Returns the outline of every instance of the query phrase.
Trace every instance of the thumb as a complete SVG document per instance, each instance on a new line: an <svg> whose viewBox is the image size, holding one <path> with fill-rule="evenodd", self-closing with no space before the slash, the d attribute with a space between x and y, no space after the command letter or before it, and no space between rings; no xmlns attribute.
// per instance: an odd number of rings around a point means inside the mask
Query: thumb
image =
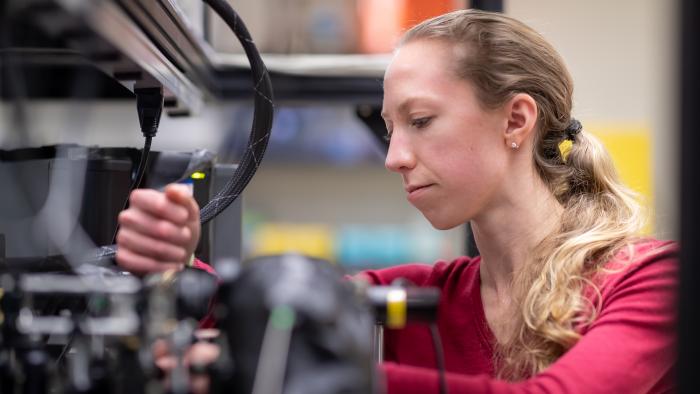
<svg viewBox="0 0 700 394"><path fill-rule="evenodd" d="M171 201L185 207L188 213L188 220L199 219L199 207L190 190L186 185L175 184L171 184L166 186L164 191L167 198Z"/></svg>

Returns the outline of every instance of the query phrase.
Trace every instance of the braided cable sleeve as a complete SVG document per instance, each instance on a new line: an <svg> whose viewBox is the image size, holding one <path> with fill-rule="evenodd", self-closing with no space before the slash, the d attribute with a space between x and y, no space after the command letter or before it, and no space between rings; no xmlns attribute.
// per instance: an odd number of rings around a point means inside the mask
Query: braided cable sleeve
<svg viewBox="0 0 700 394"><path fill-rule="evenodd" d="M272 124L274 108L272 86L268 72L260 56L246 27L239 16L225 0L203 0L222 18L239 40L244 49L250 64L254 86L254 112L252 128L246 149L236 171L231 178L217 194L201 209L200 221L203 225L215 217L239 197L260 165L268 144Z"/></svg>

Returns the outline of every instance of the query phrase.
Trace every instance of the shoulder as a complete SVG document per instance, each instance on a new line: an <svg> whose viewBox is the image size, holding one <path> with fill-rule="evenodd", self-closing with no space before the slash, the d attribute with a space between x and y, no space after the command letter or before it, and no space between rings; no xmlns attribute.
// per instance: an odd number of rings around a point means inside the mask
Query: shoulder
<svg viewBox="0 0 700 394"><path fill-rule="evenodd" d="M620 249L611 260L606 263L604 267L606 271L610 273L610 278L624 278L633 275L639 271L650 270L658 270L677 269L679 248L677 243L673 241L667 241L648 238L631 244L626 247Z"/></svg>
<svg viewBox="0 0 700 394"><path fill-rule="evenodd" d="M419 286L437 286L442 287L445 283L466 277L478 277L479 257L473 258L465 256L461 256L449 262L448 261L440 260L431 265L429 264L407 264L376 270L369 270L361 272L358 276L362 276L373 284L378 285L389 285L395 280L401 278L406 279Z"/></svg>
<svg viewBox="0 0 700 394"><path fill-rule="evenodd" d="M644 298L657 296L663 294L670 299L675 294L678 284L678 272L679 266L678 259L679 245L672 241L664 241L653 239L645 239L622 249L605 265L600 283L600 288L605 304L615 300L636 294Z"/></svg>
<svg viewBox="0 0 700 394"><path fill-rule="evenodd" d="M631 259L633 262L642 263L646 261L655 260L668 257L673 258L678 254L679 250L678 245L675 241L665 240L660 240L652 238L645 238L631 244L628 248L622 248L615 257L625 259Z"/></svg>

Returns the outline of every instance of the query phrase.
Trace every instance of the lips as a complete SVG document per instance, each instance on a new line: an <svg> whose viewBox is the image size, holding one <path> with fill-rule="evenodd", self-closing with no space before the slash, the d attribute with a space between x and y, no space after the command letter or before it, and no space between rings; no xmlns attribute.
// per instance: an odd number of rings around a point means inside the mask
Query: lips
<svg viewBox="0 0 700 394"><path fill-rule="evenodd" d="M430 188L434 184L426 184L422 185L409 185L405 187L405 189L408 195L407 197L409 201L413 202L418 199L421 195L423 195L426 190Z"/></svg>
<svg viewBox="0 0 700 394"><path fill-rule="evenodd" d="M410 194L411 193L420 189L430 186L431 185L409 185L405 187L406 192Z"/></svg>

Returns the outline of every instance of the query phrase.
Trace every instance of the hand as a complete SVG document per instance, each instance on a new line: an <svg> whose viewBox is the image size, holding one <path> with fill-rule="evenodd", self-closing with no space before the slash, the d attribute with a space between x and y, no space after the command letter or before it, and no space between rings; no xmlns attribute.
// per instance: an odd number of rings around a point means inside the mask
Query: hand
<svg viewBox="0 0 700 394"><path fill-rule="evenodd" d="M173 184L167 186L164 192L148 189L137 189L130 194L130 207L119 214L118 220L120 228L116 238L118 247L116 256L117 264L125 270L137 275L143 275L173 269L182 269L193 254L200 237L199 207L186 186Z"/></svg>
<svg viewBox="0 0 700 394"><path fill-rule="evenodd" d="M184 356L183 363L187 368L191 365L206 366L216 361L220 355L221 349L215 343L197 342L189 348ZM170 391L170 375L177 364L177 359L172 355L168 346L167 342L161 339L157 341L153 344L152 349L155 365L164 373L164 384L166 389ZM204 374L190 374L189 389L192 394L204 394L209 392L210 380L208 375ZM196 332L194 336L198 336Z"/></svg>

